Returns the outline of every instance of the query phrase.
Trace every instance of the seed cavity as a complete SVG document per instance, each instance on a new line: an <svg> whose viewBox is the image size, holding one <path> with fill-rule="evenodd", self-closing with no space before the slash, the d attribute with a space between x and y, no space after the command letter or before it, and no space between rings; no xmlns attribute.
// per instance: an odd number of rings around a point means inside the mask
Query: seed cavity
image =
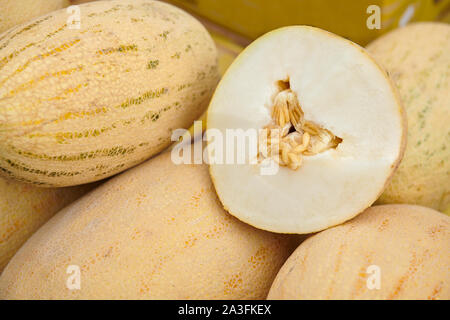
<svg viewBox="0 0 450 320"><path fill-rule="evenodd" d="M271 116L273 120L261 130L259 135L258 152L258 161L261 162L268 158L272 159L282 166L295 170L301 167L304 156L312 156L336 147L343 141L328 130L323 128L311 121L305 120L303 111L301 107L296 94L291 90L289 80L281 80L276 83L278 91L274 98Z"/></svg>

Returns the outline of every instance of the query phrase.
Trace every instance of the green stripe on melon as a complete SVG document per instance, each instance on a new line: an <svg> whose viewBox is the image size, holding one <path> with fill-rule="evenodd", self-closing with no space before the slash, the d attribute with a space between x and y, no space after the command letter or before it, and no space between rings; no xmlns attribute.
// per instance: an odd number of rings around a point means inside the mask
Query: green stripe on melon
<svg viewBox="0 0 450 320"><path fill-rule="evenodd" d="M218 80L217 53L214 43L204 27L196 20L182 10L161 2L145 0L115 0L93 2L80 5L81 30L67 28L68 13L64 10L54 12L4 34L0 42L0 173L5 176L44 186L65 186L83 184L116 174L158 153L169 145L172 131L178 128L188 128L205 110Z"/></svg>

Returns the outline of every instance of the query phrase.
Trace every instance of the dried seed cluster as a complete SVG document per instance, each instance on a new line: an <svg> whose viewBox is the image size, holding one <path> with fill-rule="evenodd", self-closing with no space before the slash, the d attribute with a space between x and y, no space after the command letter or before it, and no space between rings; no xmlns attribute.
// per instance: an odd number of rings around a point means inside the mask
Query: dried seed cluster
<svg viewBox="0 0 450 320"><path fill-rule="evenodd" d="M272 113L272 122L266 126L261 131L259 138L258 159L261 161L267 158L272 158L282 166L286 166L293 170L298 169L302 163L302 157L314 155L336 147L343 140L333 135L329 130L322 128L310 121L304 120L304 114L301 108L296 95L291 89L287 89L278 93L275 98Z"/></svg>

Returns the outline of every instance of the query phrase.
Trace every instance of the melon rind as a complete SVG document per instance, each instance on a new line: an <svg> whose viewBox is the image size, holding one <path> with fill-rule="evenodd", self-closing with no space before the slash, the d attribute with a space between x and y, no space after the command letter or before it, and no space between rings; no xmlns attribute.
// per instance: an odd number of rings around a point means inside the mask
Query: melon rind
<svg viewBox="0 0 450 320"><path fill-rule="evenodd" d="M370 208L352 220L314 235L303 242L288 259L279 272L271 288L268 299L297 299L301 300L314 299L392 300L397 299L446 300L450 298L449 266L450 262L450 217L432 209L415 205L379 205Z"/></svg>
<svg viewBox="0 0 450 320"><path fill-rule="evenodd" d="M403 101L408 121L408 143L403 160L391 181L377 203L403 203L416 204L433 208L443 212L450 204L450 54L450 25L442 23L422 22L411 24L386 34L368 45L367 49L373 56L387 71L399 90L400 95Z"/></svg>
<svg viewBox="0 0 450 320"><path fill-rule="evenodd" d="M224 211L215 193L206 164L200 165L174 165L169 151L111 179L95 190L62 210L27 241L7 266L0 278L0 299L264 299L279 269L300 241L296 236L275 234L256 229L236 219ZM65 272L70 265L79 266L81 274L81 290L69 290L66 285L69 275Z"/></svg>

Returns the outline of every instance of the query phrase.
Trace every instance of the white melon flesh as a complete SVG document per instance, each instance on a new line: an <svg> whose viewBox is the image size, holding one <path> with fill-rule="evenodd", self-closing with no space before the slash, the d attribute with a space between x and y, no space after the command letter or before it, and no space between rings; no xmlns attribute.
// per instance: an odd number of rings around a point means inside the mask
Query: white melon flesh
<svg viewBox="0 0 450 320"><path fill-rule="evenodd" d="M261 229L283 233L307 233L319 231L343 222L355 216L371 205L379 196L396 168L404 152L406 127L404 113L396 91L386 74L361 47L349 41L317 28L302 26L295 26L278 29L262 36L241 53L228 70L216 90L208 111L206 138L212 139L211 129L217 129L226 136L227 129L262 129L272 121L272 110L274 97L279 91L278 81L285 81L296 95L304 113L304 118L328 130L343 140L336 147L311 156L304 156L301 166L296 170L281 166L275 175L261 175L260 165L248 162L241 164L210 164L210 171L217 193L225 209L241 220Z"/></svg>

